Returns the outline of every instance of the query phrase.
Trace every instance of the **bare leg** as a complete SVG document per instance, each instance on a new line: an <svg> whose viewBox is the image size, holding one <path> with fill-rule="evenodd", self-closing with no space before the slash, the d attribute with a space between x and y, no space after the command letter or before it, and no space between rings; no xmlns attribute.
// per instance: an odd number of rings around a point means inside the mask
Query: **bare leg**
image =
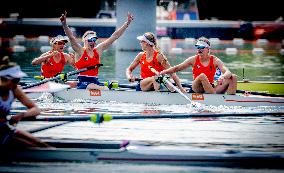
<svg viewBox="0 0 284 173"><path fill-rule="evenodd" d="M214 94L215 92L214 88L212 86L209 81L207 77L204 73L202 73L193 81L192 86L193 91L197 93L202 93L206 92L204 93Z"/></svg>
<svg viewBox="0 0 284 173"><path fill-rule="evenodd" d="M236 94L237 86L237 75L233 74L232 73L231 81L230 79L229 86L227 92L227 94L233 94L231 95Z"/></svg>
<svg viewBox="0 0 284 173"><path fill-rule="evenodd" d="M228 95L229 94L234 94L236 93L237 85L237 77L234 73L230 79L225 79L221 85L218 85L215 87L217 95L218 94L224 94L226 91Z"/></svg>
<svg viewBox="0 0 284 173"><path fill-rule="evenodd" d="M154 77L149 77L144 79L140 82L141 90L144 91L148 91L153 89L153 87L155 91L158 91L160 88L160 84L156 82Z"/></svg>

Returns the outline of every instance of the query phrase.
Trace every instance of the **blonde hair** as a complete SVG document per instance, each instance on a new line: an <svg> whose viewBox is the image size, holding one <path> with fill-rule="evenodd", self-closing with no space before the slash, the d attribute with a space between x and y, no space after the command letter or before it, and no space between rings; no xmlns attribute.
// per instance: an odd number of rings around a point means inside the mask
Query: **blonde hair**
<svg viewBox="0 0 284 173"><path fill-rule="evenodd" d="M146 32L144 35L148 40L154 44L153 47L155 50L162 54L160 49L157 43L157 40L155 36L152 32Z"/></svg>
<svg viewBox="0 0 284 173"><path fill-rule="evenodd" d="M157 43L157 39L153 33L151 32L146 32L144 35L148 40L154 44L153 46L154 50L155 50L164 57L164 60L167 61L167 58L166 57L162 52L160 48Z"/></svg>
<svg viewBox="0 0 284 173"><path fill-rule="evenodd" d="M96 32L94 31L89 30L87 31L86 31L82 37L82 41L84 42L87 35L92 34L96 35Z"/></svg>
<svg viewBox="0 0 284 173"><path fill-rule="evenodd" d="M8 56L5 56L1 58L0 63L0 70L4 70L15 66L18 65L14 62L11 62Z"/></svg>

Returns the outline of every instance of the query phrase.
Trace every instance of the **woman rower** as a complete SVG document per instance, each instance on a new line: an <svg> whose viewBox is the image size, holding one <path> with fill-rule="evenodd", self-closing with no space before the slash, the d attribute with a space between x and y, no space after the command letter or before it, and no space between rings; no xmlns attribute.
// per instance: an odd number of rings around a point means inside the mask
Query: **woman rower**
<svg viewBox="0 0 284 173"><path fill-rule="evenodd" d="M210 54L211 47L210 40L205 37L200 37L195 45L197 50L197 54L193 56L189 57L183 62L177 65L166 70L160 72L161 75L174 73L185 69L188 67L192 66L193 76L194 80L192 84L192 90L197 93L221 94L227 93L233 95L236 93L237 85L237 75L233 74L218 57ZM216 87L214 84L214 76L218 67L221 70L222 74L219 78Z"/></svg>
<svg viewBox="0 0 284 173"><path fill-rule="evenodd" d="M41 68L42 76L45 78L50 78L54 77L62 72L66 63L68 63L72 66L74 66L74 58L72 54L68 54L63 52L65 45L68 41L64 36L58 35L50 40L50 45L52 46L52 50L44 53L38 57L33 60L31 64L33 65L37 65L41 64Z"/></svg>
<svg viewBox="0 0 284 173"><path fill-rule="evenodd" d="M155 75L149 68L149 66L151 66L156 70L159 72L170 67L170 63L168 62L166 57L161 53L157 45L157 40L154 35L154 34L150 32L146 32L144 35L136 37L139 41L140 39L140 44L143 51L143 52L138 53L138 54L130 65L126 70L126 75L127 79L131 82L135 82L135 78L132 74L132 71L140 64L141 69L140 71L140 75L142 79L138 84L136 88L137 91L148 91L153 90L157 91L161 89L161 84L156 81L156 79ZM171 74L171 76L177 85L179 89L183 92L187 91L182 87L179 79L177 75L175 74ZM169 88L172 92L174 90L168 86L165 87Z"/></svg>
<svg viewBox="0 0 284 173"><path fill-rule="evenodd" d="M0 59L0 147L44 147L48 147L50 146L43 142L39 139L33 136L29 133L25 131L21 130L17 130L14 126L10 125L11 124L19 122L23 118L33 117L37 116L40 112L40 110L26 95L18 86L18 83L22 77L27 75L23 72L22 72L19 66L15 63L10 62L8 57L6 56ZM28 108L25 112L22 112L13 116L9 117L9 113L14 99L18 99L22 104Z"/></svg>
<svg viewBox="0 0 284 173"><path fill-rule="evenodd" d="M110 47L112 43L120 37L125 31L128 27L131 22L132 22L133 18L132 14L128 13L127 20L123 25L119 28L107 39L100 44L96 45L97 38L96 32L92 31L86 31L82 37L82 42L83 40L84 45L82 46L78 43L71 29L67 26L66 20L67 12L65 12L60 18L63 28L71 43L72 48L75 52L75 67L78 69L86 68L87 67L96 65L100 63L100 59L102 52ZM78 75L79 83L77 84L77 88L82 89L88 88L89 89L107 89L103 87L104 84L98 81L98 68L97 68L83 72Z"/></svg>

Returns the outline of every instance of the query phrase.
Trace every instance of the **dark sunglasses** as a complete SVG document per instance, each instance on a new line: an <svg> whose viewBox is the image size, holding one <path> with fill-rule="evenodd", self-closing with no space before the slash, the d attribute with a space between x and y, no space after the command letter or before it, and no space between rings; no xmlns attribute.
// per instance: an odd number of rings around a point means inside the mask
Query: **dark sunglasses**
<svg viewBox="0 0 284 173"><path fill-rule="evenodd" d="M97 40L97 38L93 37L87 40L89 42L96 42Z"/></svg>
<svg viewBox="0 0 284 173"><path fill-rule="evenodd" d="M54 44L61 45L65 45L65 42L57 42Z"/></svg>
<svg viewBox="0 0 284 173"><path fill-rule="evenodd" d="M204 46L196 46L197 49L204 49L206 47Z"/></svg>

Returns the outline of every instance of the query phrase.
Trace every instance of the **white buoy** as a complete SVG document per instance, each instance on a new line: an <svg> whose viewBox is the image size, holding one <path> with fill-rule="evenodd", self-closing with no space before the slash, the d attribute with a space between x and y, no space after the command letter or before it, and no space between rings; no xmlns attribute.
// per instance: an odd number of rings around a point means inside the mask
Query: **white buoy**
<svg viewBox="0 0 284 173"><path fill-rule="evenodd" d="M279 53L282 55L284 55L284 49L280 49Z"/></svg>
<svg viewBox="0 0 284 173"><path fill-rule="evenodd" d="M160 46L162 51L165 52L169 52L171 48L171 38L167 37L162 37L160 40Z"/></svg>
<svg viewBox="0 0 284 173"><path fill-rule="evenodd" d="M23 35L17 35L15 36L14 36L13 40L15 40L17 42L22 42L26 40L25 36Z"/></svg>
<svg viewBox="0 0 284 173"><path fill-rule="evenodd" d="M15 45L12 47L12 51L15 52L25 52L26 51L26 47L24 46L19 45Z"/></svg>
<svg viewBox="0 0 284 173"><path fill-rule="evenodd" d="M244 44L244 40L241 38L234 38L233 40L233 44L236 45L243 45Z"/></svg>
<svg viewBox="0 0 284 173"><path fill-rule="evenodd" d="M183 49L181 48L172 48L171 51L172 54L182 54Z"/></svg>
<svg viewBox="0 0 284 173"><path fill-rule="evenodd" d="M264 49L262 48L253 48L252 53L252 54L256 55L260 55L264 54Z"/></svg>
<svg viewBox="0 0 284 173"><path fill-rule="evenodd" d="M256 41L258 45L266 45L268 42L268 40L266 39L259 39Z"/></svg>
<svg viewBox="0 0 284 173"><path fill-rule="evenodd" d="M184 40L185 44L192 45L194 45L196 43L196 39L194 38L185 38Z"/></svg>
<svg viewBox="0 0 284 173"><path fill-rule="evenodd" d="M210 38L209 40L212 46L212 44L220 44L220 39L218 38Z"/></svg>
<svg viewBox="0 0 284 173"><path fill-rule="evenodd" d="M50 51L52 49L51 46L42 46L41 45L40 50L42 53Z"/></svg>
<svg viewBox="0 0 284 173"><path fill-rule="evenodd" d="M236 55L238 52L239 51L235 48L226 48L225 51L226 54L229 55Z"/></svg>
<svg viewBox="0 0 284 173"><path fill-rule="evenodd" d="M49 43L49 36L42 35L38 37L38 41L41 42L45 43Z"/></svg>

